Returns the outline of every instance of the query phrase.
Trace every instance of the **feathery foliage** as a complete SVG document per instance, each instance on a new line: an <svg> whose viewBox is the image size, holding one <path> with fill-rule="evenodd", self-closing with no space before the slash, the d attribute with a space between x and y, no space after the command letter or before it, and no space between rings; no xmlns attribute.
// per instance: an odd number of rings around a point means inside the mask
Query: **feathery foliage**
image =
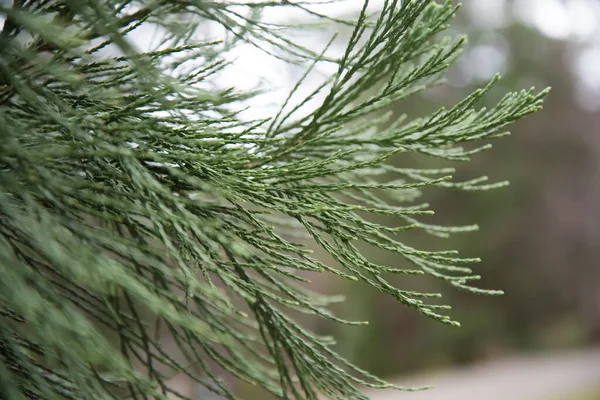
<svg viewBox="0 0 600 400"><path fill-rule="evenodd" d="M428 170L393 167L388 161L400 153L414 153L461 162L490 145L467 146L500 136L507 125L539 109L545 92L524 91L508 94L490 110L475 107L497 79L454 106L415 120L390 114L389 105L441 82L443 73L458 54L464 39L438 39L457 7L453 2L385 0L376 14L364 6L355 21L321 15L310 2L244 2L181 0L17 0L0 8L6 21L0 36L0 399L47 399L182 398L167 380L180 373L226 398L237 399L221 378L228 376L253 384L283 399L366 399L360 387L394 387L345 361L331 349L332 340L311 333L296 322L289 313L300 312L352 325L328 311L327 305L340 299L312 293L304 271L329 274L370 285L427 317L448 325L459 325L445 314L448 306L435 303L438 294L407 291L389 284L390 275L428 275L464 290L484 294L500 293L471 286L479 278L470 269L479 259L461 258L453 251L420 251L401 242L400 233L417 228L439 237L476 228L427 225L428 205L418 202L422 187L435 186L465 190L487 190L504 184L487 184L485 178L455 183L451 169ZM264 121L240 117L246 101L262 92L215 87L214 79L229 66L226 55L240 43L249 43L269 54L307 69L277 114ZM352 30L344 53L339 57L295 44L288 34L299 27L264 22L260 14L274 7L294 8L320 21ZM337 70L312 93L300 99L298 90L318 64L335 64ZM142 53L129 35L144 26L158 27L163 35L154 48ZM399 255L397 266L371 263L357 247L361 242ZM202 41L197 34L208 20L227 31L220 41ZM331 266L313 257L303 233L337 261ZM166 332L181 354L177 357L163 347ZM302 113L309 101L322 93L324 98L315 109ZM389 226L374 222L372 215L389 215Z"/></svg>

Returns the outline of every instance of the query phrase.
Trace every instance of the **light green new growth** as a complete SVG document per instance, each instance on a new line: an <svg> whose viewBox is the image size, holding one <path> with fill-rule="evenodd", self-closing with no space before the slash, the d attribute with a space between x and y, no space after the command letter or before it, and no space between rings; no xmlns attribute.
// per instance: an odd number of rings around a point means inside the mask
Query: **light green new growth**
<svg viewBox="0 0 600 400"><path fill-rule="evenodd" d="M427 225L428 205L416 203L422 187L436 186L466 190L484 190L503 185L485 183L486 178L454 183L451 169L428 170L393 167L388 161L399 153L416 153L448 160L467 161L472 154L489 147L483 141L500 136L507 125L539 109L546 91L509 93L490 110L475 106L497 79L454 106L414 120L389 113L389 106L438 83L464 41L438 38L457 8L452 2L386 0L377 14L368 14L366 4L354 22L319 15L308 2L242 2L181 0L17 0L0 8L6 20L0 38L0 399L163 399L179 395L167 380L180 373L229 399L237 398L221 379L229 375L261 387L281 399L317 399L317 393L333 399L366 399L360 387L394 387L347 362L330 349L332 342L303 329L287 313L292 310L348 324L326 309L336 299L313 294L302 271L319 272L369 284L422 314L446 324L457 325L433 299L440 295L403 290L388 283L392 274L426 274L473 293L498 294L470 286L477 279L470 267L480 260L460 258L455 251L421 251L401 243L397 234L415 228L439 236L476 229ZM268 120L247 121L239 117L246 100L260 93L213 88L214 78L228 66L224 56L243 41L308 70L277 115ZM293 28L262 22L261 12L270 7L297 8L326 23L351 28L346 52L339 58L297 45L286 34ZM140 53L126 34L148 24L165 28L165 35L154 51ZM304 100L297 90L318 63L334 63L338 71ZM396 265L379 265L368 260L356 245L363 243L398 254ZM229 33L219 42L197 42L194 33L208 21L221 25ZM298 236L304 231L338 263L331 265L316 260ZM300 114L300 108L321 92L325 98L310 114ZM162 347L166 331L182 354L176 357ZM390 215L390 226L374 222L369 214ZM102 51L110 45L122 54L113 58ZM460 147L470 142L483 143L474 150Z"/></svg>

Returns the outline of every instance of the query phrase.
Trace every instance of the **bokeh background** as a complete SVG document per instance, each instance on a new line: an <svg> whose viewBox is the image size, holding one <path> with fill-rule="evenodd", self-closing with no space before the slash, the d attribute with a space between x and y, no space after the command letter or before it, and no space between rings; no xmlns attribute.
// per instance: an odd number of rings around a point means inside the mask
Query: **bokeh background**
<svg viewBox="0 0 600 400"><path fill-rule="evenodd" d="M496 180L509 179L510 187L481 193L426 191L426 197L438 215L437 222L452 224L479 223L479 233L468 233L441 240L423 237L418 245L427 248L456 248L468 256L481 256L484 261L480 268L483 286L506 290L502 298L483 298L449 290L443 283L431 283L431 289L442 291L455 307L454 314L464 325L455 330L429 322L413 312L393 305L395 301L359 285L337 286L337 290L352 291L345 305L355 318L371 320L370 327L339 331L347 337L340 346L360 364L380 374L400 373L439 364L467 363L509 352L553 350L600 343L600 133L600 3L596 1L527 0L512 2L500 0L466 0L453 26L454 30L468 33L469 45L460 61L450 72L447 85L427 92L423 96L397 106L403 112L415 115L453 104L500 72L504 78L489 97L490 104L505 92L517 88L552 86L544 111L523 120L512 128L513 135L495 142L493 150L474 156L472 163L456 164L459 177L487 175ZM370 256L393 265L385 253L374 253ZM428 160L411 160L425 164Z"/></svg>
<svg viewBox="0 0 600 400"><path fill-rule="evenodd" d="M461 177L487 175L496 180L509 179L510 187L488 192L468 193L429 190L426 194L441 222L452 224L479 223L481 230L439 241L421 237L419 245L426 248L457 248L465 255L482 257L481 271L483 287L503 289L506 293L502 298L485 298L459 293L433 281L429 289L441 292L454 307L453 315L463 324L461 328L453 329L433 323L406 309L395 305L392 299L362 286L338 285L334 289L348 294L343 315L371 321L369 326L360 328L322 327L325 332L333 328L339 339L339 350L360 366L386 377L464 366L491 365L497 360L509 360L554 355L543 362L560 364L564 354L593 354L600 340L600 1L594 0L465 0L452 26L454 32L468 34L469 41L463 57L450 71L447 84L399 106L399 111L419 114L453 104L500 72L504 78L489 98L490 103L509 89L552 86L543 111L520 122L511 129L513 135L495 142L493 150L478 155L469 163L456 166ZM600 358L588 366L582 357L581 364L567 363L546 377L547 384L560 375L565 376L580 368L582 374L595 367L588 384L582 383L538 397L549 399L600 399ZM437 384L437 399L456 398ZM515 366L512 383L516 386L522 370ZM373 253L372 258L390 263L385 254ZM398 398L419 398L408 394ZM466 375L464 385L472 383Z"/></svg>

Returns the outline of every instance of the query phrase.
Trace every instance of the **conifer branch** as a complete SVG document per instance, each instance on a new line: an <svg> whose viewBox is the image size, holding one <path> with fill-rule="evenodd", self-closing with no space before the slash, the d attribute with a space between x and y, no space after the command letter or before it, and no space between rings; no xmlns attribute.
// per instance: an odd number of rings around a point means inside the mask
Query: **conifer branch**
<svg viewBox="0 0 600 400"><path fill-rule="evenodd" d="M509 92L492 110L478 109L478 101L498 82L498 77L453 107L413 120L388 113L389 106L441 82L443 72L457 57L465 39L438 39L457 9L453 2L386 0L377 15L368 14L366 2L355 22L312 11L313 2L247 3L151 0L31 0L0 8L6 20L0 40L0 399L43 399L187 398L169 385L169 378L179 373L229 400L238 398L224 381L226 375L260 387L281 399L316 399L319 394L338 399L366 399L360 387L387 388L396 387L350 364L332 350L333 340L313 334L288 315L297 311L343 324L365 324L333 315L327 307L340 299L312 293L305 271L363 282L391 296L401 304L441 323L457 326L436 294L404 290L389 283L392 275L426 275L472 293L494 295L502 293L472 286L480 277L473 271L478 258L463 258L453 251L422 251L404 244L399 234L416 229L441 237L474 230L477 226L447 227L426 223L430 205L417 202L424 188L435 186L470 191L498 188L505 182L488 184L486 177L460 182L452 180L453 169L396 168L390 161L408 152L460 162L490 146L481 142L501 136L508 125L540 109L546 91ZM246 100L260 94L210 86L229 65L225 55L241 41L307 69L272 120L247 121L239 116ZM328 52L335 38L320 52L298 45L285 34L295 27L263 22L259 12L270 7L291 7L321 21L351 28L346 50L339 58ZM162 27L165 36L156 48L141 53L127 34L147 23ZM321 63L335 64L338 70L306 97L298 99L298 89ZM202 41L193 34L208 20L220 25L230 34L221 41ZM397 265L380 265L367 258L359 243L397 254ZM298 236L308 237L336 261L330 264L317 260ZM179 358L163 349L160 332L167 331L181 353ZM306 116L300 109L321 93L324 101ZM121 56L107 56L101 51L107 47L119 49ZM386 225L373 218L378 215L388 216ZM472 142L481 143L475 148L460 147Z"/></svg>

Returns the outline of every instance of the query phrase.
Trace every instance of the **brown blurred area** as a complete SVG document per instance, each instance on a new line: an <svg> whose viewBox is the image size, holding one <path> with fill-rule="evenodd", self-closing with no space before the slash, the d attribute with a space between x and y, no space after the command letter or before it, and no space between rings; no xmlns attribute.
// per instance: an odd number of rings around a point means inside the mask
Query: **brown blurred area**
<svg viewBox="0 0 600 400"><path fill-rule="evenodd" d="M415 283L419 288L442 292L446 302L453 305L452 315L463 324L457 329L438 325L394 303L393 299L359 285L334 282L327 290L348 294L347 302L336 311L344 317L371 321L368 327L351 328L321 324L318 330L336 335L339 340L338 350L360 366L385 377L442 367L450 367L510 356L573 350L597 346L600 340L600 66L600 2L579 0L545 1L466 0L452 27L453 32L468 33L469 42L461 61L450 70L447 84L395 108L397 114L423 115L442 106L451 106L500 71L504 78L487 100L491 106L507 90L553 87L543 111L511 126L512 136L494 141L492 150L476 155L470 163L455 165L458 179L489 175L492 181L510 180L510 187L490 191L465 193L431 190L424 192L437 214L431 221L452 225L480 224L480 231L442 239L427 237L411 238L411 244L428 249L459 249L463 255L481 257L484 261L475 268L483 276L481 287L505 290L505 296L488 298L457 292L438 282ZM368 254L373 260L391 265L405 262L378 251L372 251ZM399 286L414 285L403 277L393 282ZM412 159L411 164L432 165L430 160ZM396 162L407 163L400 158Z"/></svg>

